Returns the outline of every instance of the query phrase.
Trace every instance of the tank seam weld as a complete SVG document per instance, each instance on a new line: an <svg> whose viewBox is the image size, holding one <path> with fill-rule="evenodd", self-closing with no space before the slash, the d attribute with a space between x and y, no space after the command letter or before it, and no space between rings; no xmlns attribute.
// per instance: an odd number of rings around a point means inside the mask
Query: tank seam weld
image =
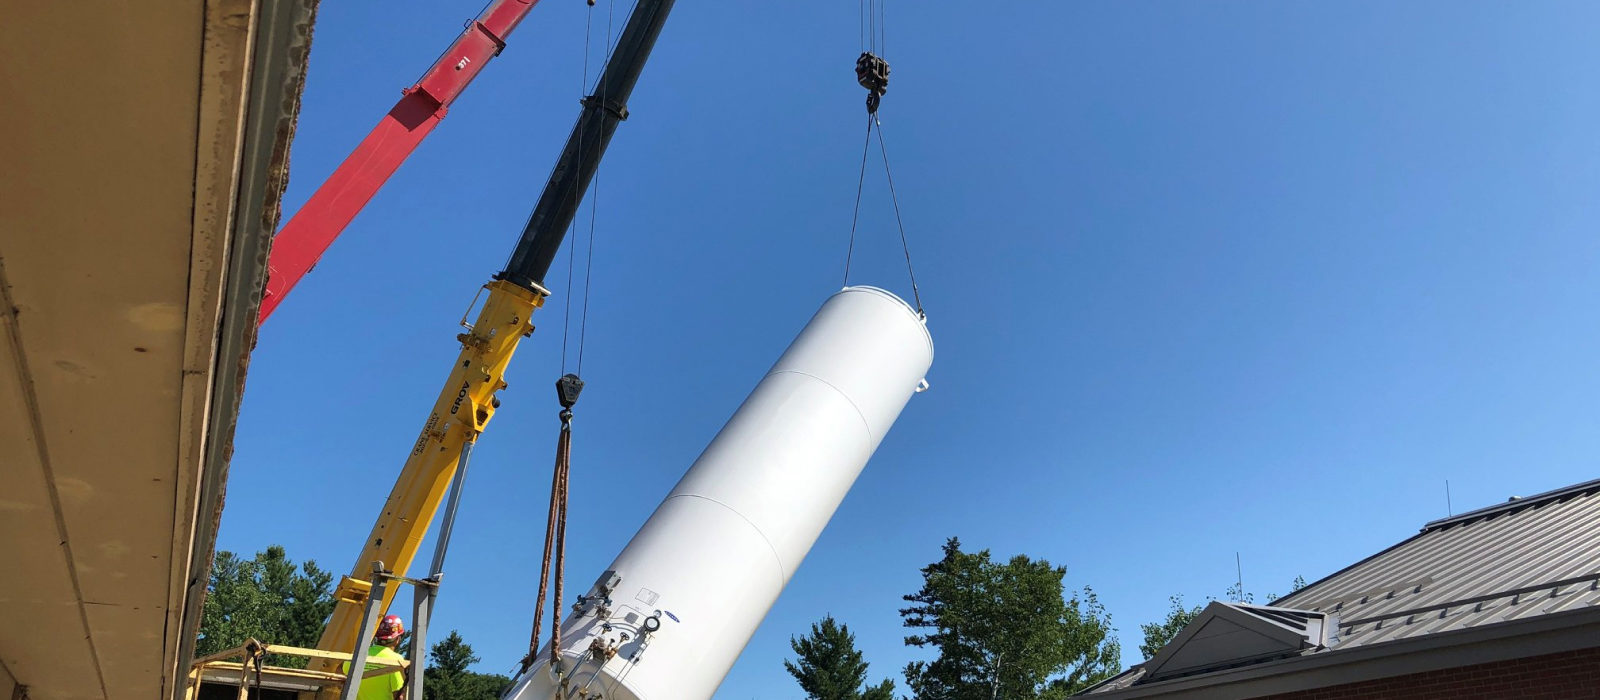
<svg viewBox="0 0 1600 700"><path fill-rule="evenodd" d="M789 573L783 560L770 540L762 530L752 521L737 510L725 503L713 498L699 494L687 493L681 493L670 496L668 500L675 498L695 498L705 500L720 506L734 514L749 525L761 538L772 553L779 570L781 582L779 587L780 591L789 578Z"/></svg>
<svg viewBox="0 0 1600 700"><path fill-rule="evenodd" d="M820 377L809 373L797 370L778 370L769 372L769 376L781 374L794 374L811 378L827 386L840 396L853 410L861 420L869 438L869 444L876 444L876 436L873 427L861 410L849 396L835 385ZM870 458L871 450L867 453Z"/></svg>

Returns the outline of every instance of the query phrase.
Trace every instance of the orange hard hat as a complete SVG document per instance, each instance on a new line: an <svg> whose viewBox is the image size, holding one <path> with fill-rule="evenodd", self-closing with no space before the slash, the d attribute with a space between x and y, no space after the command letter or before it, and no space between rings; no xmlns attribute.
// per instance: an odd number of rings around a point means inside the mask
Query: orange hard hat
<svg viewBox="0 0 1600 700"><path fill-rule="evenodd" d="M376 640L382 642L387 642L396 640L405 634L405 630L403 622L400 616L391 614L384 617L378 626L375 635Z"/></svg>

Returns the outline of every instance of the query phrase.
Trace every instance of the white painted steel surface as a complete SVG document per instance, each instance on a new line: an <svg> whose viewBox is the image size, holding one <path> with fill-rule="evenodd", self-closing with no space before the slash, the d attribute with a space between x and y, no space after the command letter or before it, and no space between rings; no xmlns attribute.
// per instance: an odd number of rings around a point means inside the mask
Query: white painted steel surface
<svg viewBox="0 0 1600 700"><path fill-rule="evenodd" d="M849 287L830 297L611 565L616 578L613 591L604 590L605 574L563 626L563 645L569 688L564 697L577 698L582 687L609 700L702 700L712 695L919 384L932 362L932 340L919 314L893 294L871 287ZM543 700L557 696L544 649L539 664L521 677L508 696L514 700ZM604 660L588 651L594 643L616 647L615 656ZM640 634L652 617L660 622L659 632Z"/></svg>

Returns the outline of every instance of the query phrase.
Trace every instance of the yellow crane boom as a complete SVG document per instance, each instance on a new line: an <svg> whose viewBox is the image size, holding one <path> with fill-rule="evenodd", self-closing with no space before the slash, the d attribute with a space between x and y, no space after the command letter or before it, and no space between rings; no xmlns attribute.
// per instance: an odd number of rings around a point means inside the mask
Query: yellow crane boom
<svg viewBox="0 0 1600 700"><path fill-rule="evenodd" d="M463 446L477 439L492 417L499 403L494 394L507 386L503 375L521 339L532 332L531 313L542 305L547 293L529 290L506 281L495 281L486 286L489 295L475 321L458 338L462 346L451 372L415 442L350 575L342 577L334 593L336 607L316 647L325 650L353 649L371 584L367 579L355 577L369 571L375 561L398 573L405 572L416 555L457 468ZM388 587L380 604L386 610L399 587Z"/></svg>

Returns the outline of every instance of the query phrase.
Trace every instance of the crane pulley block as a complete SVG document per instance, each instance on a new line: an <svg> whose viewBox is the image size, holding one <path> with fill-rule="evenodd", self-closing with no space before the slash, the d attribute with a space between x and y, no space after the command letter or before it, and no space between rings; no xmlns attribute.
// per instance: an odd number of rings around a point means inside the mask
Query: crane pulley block
<svg viewBox="0 0 1600 700"><path fill-rule="evenodd" d="M568 373L557 380L556 385L559 403L565 409L569 409L575 405L584 386L584 382L576 374Z"/></svg>
<svg viewBox="0 0 1600 700"><path fill-rule="evenodd" d="M889 77L890 67L886 60L870 52L863 52L858 58L856 65L856 75L859 84L869 92L867 99L867 106L870 113L876 112L882 95L886 94Z"/></svg>

